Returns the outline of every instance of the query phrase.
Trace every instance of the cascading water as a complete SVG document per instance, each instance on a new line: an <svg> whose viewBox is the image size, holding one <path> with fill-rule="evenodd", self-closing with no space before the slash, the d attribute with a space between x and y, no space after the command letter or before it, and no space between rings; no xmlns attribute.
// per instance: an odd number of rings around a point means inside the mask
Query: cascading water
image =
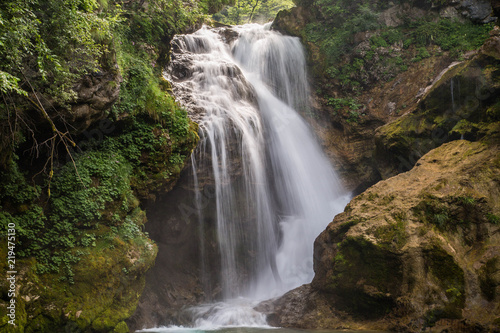
<svg viewBox="0 0 500 333"><path fill-rule="evenodd" d="M198 307L194 309L196 319L195 326L265 325L265 317L252 309L254 303L242 300L241 297L254 301L268 299L311 281L313 277L313 241L347 202L334 172L307 125L297 112L307 110L308 91L305 59L303 49L297 38L286 37L259 25L246 25L229 30L225 28L211 29L205 27L193 34L177 36L173 42L173 54L168 78L173 82L174 93L200 126L200 143L192 158L195 187L210 181L214 187L215 218L220 255L222 297L225 301L241 298L236 301ZM206 218L199 202L196 208L201 229ZM196 199L201 200L198 188Z"/></svg>

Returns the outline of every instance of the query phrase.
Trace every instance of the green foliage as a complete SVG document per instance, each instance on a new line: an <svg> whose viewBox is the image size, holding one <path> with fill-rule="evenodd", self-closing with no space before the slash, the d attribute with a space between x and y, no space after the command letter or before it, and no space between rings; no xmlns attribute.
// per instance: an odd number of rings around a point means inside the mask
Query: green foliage
<svg viewBox="0 0 500 333"><path fill-rule="evenodd" d="M444 228L446 224L449 220L449 216L447 211L443 209L439 212L433 214L432 217L431 221L440 228Z"/></svg>
<svg viewBox="0 0 500 333"><path fill-rule="evenodd" d="M322 22L309 23L305 28L304 34L307 41L320 44L321 52L326 55L328 64L331 65L339 61L342 56L351 50L353 35L359 32L379 29L380 27L378 20L379 15L373 5L363 3L356 1L351 2L344 1L321 0L316 2L317 9L321 16L326 19Z"/></svg>
<svg viewBox="0 0 500 333"><path fill-rule="evenodd" d="M316 66L317 74L321 76L326 72L328 79L334 79L343 93L356 95L375 82L384 82L393 78L402 71L406 71L411 62L417 62L432 56L431 52L447 51L452 58L458 58L465 52L479 47L487 38L493 24L481 25L470 23L462 23L452 19L440 19L432 15L419 19L403 18L403 24L397 27L387 27L382 25L378 19L381 12L389 6L389 2L378 2L372 3L359 0L352 1L342 0L316 0L310 5L316 19L306 25L300 33L305 41L319 46L319 62ZM365 38L357 32L371 31L369 41L371 50L366 50L366 45L358 43Z"/></svg>
<svg viewBox="0 0 500 333"><path fill-rule="evenodd" d="M14 92L20 95L27 96L27 92L20 88L18 82L19 84L20 79L6 72L0 71L0 92L4 94L6 94L10 92Z"/></svg>
<svg viewBox="0 0 500 333"><path fill-rule="evenodd" d="M380 33L380 37L390 45L392 45L404 40L405 40L405 35L402 29L394 28L387 28Z"/></svg>
<svg viewBox="0 0 500 333"><path fill-rule="evenodd" d="M292 0L236 0L234 5L226 7L218 13L213 15L213 20L226 24L243 24L252 22L265 23L273 20L278 12L293 7L294 5Z"/></svg>
<svg viewBox="0 0 500 333"><path fill-rule="evenodd" d="M33 263L35 284L54 277L55 285L62 286L86 279L84 270L100 271L88 263L103 264L95 258L95 252L112 249L125 253L133 247L145 250L135 264L154 258L155 252L141 226L146 220L145 213L138 207L142 189L163 186L177 176L196 141L196 129L185 113L168 93L161 76L163 66L168 57L168 43L172 36L200 23L208 13L220 9L229 0L203 0L189 3L179 0L128 1L112 0L7 0L0 3L0 119L0 127L4 133L0 142L0 233L4 236L9 223L16 224L16 255L20 261ZM100 140L90 139L72 154L74 165L62 146L56 147L48 179L36 174L46 161L45 151L40 148L40 157L23 155L35 141L44 142L51 129L38 125L40 117L26 99L33 89L46 105L54 106L61 116L67 111L60 108L69 106L77 97L73 87L83 75L112 74L118 76L119 70L124 82L109 82L114 88L121 84L119 99L113 110L115 130ZM38 124L33 133L17 124ZM135 278L137 274L128 265L124 270ZM79 136L68 123L73 138ZM128 326L122 322L119 330L126 331ZM82 283L73 286L81 293ZM117 261L123 259L118 255L113 255ZM134 298L140 292L133 289ZM148 268L139 266L141 272ZM16 153L23 157L19 161Z"/></svg>
<svg viewBox="0 0 500 333"><path fill-rule="evenodd" d="M188 134L189 122L186 112L179 107L175 102L172 97L162 90L160 84L160 80L155 74L151 65L142 57L134 53L123 52L119 60L125 79L121 87L120 98L113 108L113 112L117 117L121 114L148 114L162 125L167 127L173 135L180 137L184 137Z"/></svg>
<svg viewBox="0 0 500 333"><path fill-rule="evenodd" d="M422 218L423 221L430 223L436 226L442 230L446 229L450 227L451 218L449 209L445 202L443 202L438 198L432 195L426 195L417 207L415 207L415 213Z"/></svg>
<svg viewBox="0 0 500 333"><path fill-rule="evenodd" d="M379 47L388 47L389 45L383 37L379 35L375 35L370 39L371 45L376 48Z"/></svg>
<svg viewBox="0 0 500 333"><path fill-rule="evenodd" d="M138 204L130 185L138 186L153 174L158 173L167 179L170 168L180 169L184 162L187 147L182 146L187 141L196 139L186 114L162 88L161 71L155 63L160 56L164 39L200 20L209 7L217 6L217 1L205 1L186 9L181 1L156 0L143 7L136 2L121 6L118 2L67 0L60 2L37 0L26 0L18 2L11 1L0 4L0 35L0 91L5 94L16 93L25 95L26 79L22 72L27 71L34 89L60 103L71 102L75 95L71 88L81 75L98 70L108 65L106 56L109 48L115 47L116 56L123 79L119 100L114 109L115 118L125 119L118 130L101 142L90 140L79 154L73 152L74 164L55 160L56 169L52 178L50 197L46 197L42 188L47 187L47 180L37 179L38 185L29 184L28 175L19 170L15 159L11 160L9 170L1 173L0 197L2 229L13 221L18 229L19 258L36 257L38 273L58 272L62 268L65 273L62 277L70 282L74 279L72 267L85 252L80 249L96 246L107 228L116 228L116 235L125 240L134 240L140 231L138 223L144 219L134 209ZM0 116L7 119L3 105ZM115 45L110 42L113 34Z"/></svg>
<svg viewBox="0 0 500 333"><path fill-rule="evenodd" d="M417 53L415 57L411 60L414 62L417 62L422 60L431 56L430 54L425 47L421 47L417 49Z"/></svg>
<svg viewBox="0 0 500 333"><path fill-rule="evenodd" d="M463 52L473 50L481 46L488 35L493 26L492 24L479 25L468 22L464 23L450 19L441 19L438 21L431 21L422 20L411 22L408 27L411 28L410 36L415 42L416 46L420 47L433 44L437 45L446 51L452 51L452 55L457 55Z"/></svg>
<svg viewBox="0 0 500 333"><path fill-rule="evenodd" d="M0 198L7 210L0 213L2 230L10 223L16 223L18 250L18 258L35 257L38 263L37 268L39 273L59 272L61 267L65 270L64 278L71 282L73 274L72 266L84 252L77 249L96 245L97 236L92 230L98 228L100 223L108 223L121 224L118 220L108 221L107 215L112 214L125 216L130 208L128 203L132 195L129 179L132 169L129 163L120 155L115 153L90 151L76 156L75 163L78 170L77 175L72 164L66 164L56 171L52 180L52 195L47 202L41 201L40 190L26 182L26 177L19 172L15 163L2 180L0 188L2 194ZM128 232L133 222L130 218L125 218L126 230L122 235L131 235L136 233L138 226L133 232Z"/></svg>
<svg viewBox="0 0 500 333"><path fill-rule="evenodd" d="M53 193L51 197L52 219L61 221L66 220L83 227L91 227L94 221L98 220L105 209L107 203L117 200L124 201L130 192L129 177L131 173L131 166L121 155L112 153L91 151L76 158L77 175L71 163L65 164L53 178Z"/></svg>
<svg viewBox="0 0 500 333"><path fill-rule="evenodd" d="M477 203L475 198L467 196L461 196L457 198L461 204L465 206L473 206Z"/></svg>
<svg viewBox="0 0 500 333"><path fill-rule="evenodd" d="M489 223L496 225L500 225L500 217L494 214L490 213L487 214L487 219Z"/></svg>
<svg viewBox="0 0 500 333"><path fill-rule="evenodd" d="M330 97L327 102L327 106L328 105L332 106L336 111L335 112L346 109L346 121L349 123L358 123L360 119L364 115L359 109L363 106L357 102L355 98L336 98Z"/></svg>
<svg viewBox="0 0 500 333"><path fill-rule="evenodd" d="M107 52L107 42L111 37L110 21L93 11L97 8L97 3L93 1L76 1L72 0L58 1L36 0L4 1L0 6L0 75L1 89L4 93L8 90L23 94L30 89L25 80L30 80L32 85L37 89L49 94L60 103L65 103L72 100L75 96L71 86L74 80L83 74L98 70L98 59Z"/></svg>
<svg viewBox="0 0 500 333"><path fill-rule="evenodd" d="M361 106L354 98L329 98L327 104L333 107L334 107L335 110L339 110L345 107L347 107L351 110L356 111L357 109L358 111Z"/></svg>
<svg viewBox="0 0 500 333"><path fill-rule="evenodd" d="M500 120L500 101L489 107L486 111L486 113L490 120L494 121L496 120Z"/></svg>

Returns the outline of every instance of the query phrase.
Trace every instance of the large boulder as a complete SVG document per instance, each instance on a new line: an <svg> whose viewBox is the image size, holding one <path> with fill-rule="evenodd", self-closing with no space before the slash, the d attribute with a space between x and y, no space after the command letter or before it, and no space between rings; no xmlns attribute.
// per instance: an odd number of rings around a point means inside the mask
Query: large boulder
<svg viewBox="0 0 500 333"><path fill-rule="evenodd" d="M500 149L497 124L497 136L492 138L489 144L459 140L445 144L425 155L411 171L378 183L354 199L315 241L315 277L311 285L292 292L284 297L289 300L298 299L306 305L302 312L292 315L284 300L279 300L266 310L277 325L313 328L369 328L416 332L435 325L467 329L478 327L485 329L498 329L500 321L500 281L498 276L500 215Z"/></svg>

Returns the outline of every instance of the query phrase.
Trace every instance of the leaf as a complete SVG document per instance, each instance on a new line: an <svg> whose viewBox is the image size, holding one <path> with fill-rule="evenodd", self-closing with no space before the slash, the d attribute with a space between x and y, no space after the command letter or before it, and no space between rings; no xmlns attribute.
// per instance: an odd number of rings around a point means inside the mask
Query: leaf
<svg viewBox="0 0 500 333"><path fill-rule="evenodd" d="M20 79L6 72L0 70L0 91L3 93L14 92L21 95L26 96L27 96L27 92L19 87L18 83Z"/></svg>

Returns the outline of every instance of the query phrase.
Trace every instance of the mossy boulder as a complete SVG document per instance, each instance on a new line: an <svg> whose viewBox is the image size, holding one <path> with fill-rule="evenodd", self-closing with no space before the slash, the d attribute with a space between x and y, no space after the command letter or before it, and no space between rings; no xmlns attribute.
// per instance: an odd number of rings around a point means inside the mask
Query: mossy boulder
<svg viewBox="0 0 500 333"><path fill-rule="evenodd" d="M478 326L486 330L499 329L497 319L500 315L498 260L500 197L498 186L500 182L500 140L490 138L481 142L453 141L431 151L420 159L415 167L410 171L380 182L352 200L343 213L339 214L315 242L315 277L308 290L300 289L287 294L284 299L291 301L300 295L308 306L294 316L285 308L284 300L279 300L266 310L278 325L314 328L390 329L398 331L417 332L433 326L451 329L460 326L466 331ZM327 319L333 315L333 322Z"/></svg>
<svg viewBox="0 0 500 333"><path fill-rule="evenodd" d="M68 282L68 277L66 272L39 274L36 259L17 260L16 267L19 273L17 277L16 314L16 328L10 325L3 320L0 327L8 332L67 332L68 330L80 332L110 332L114 329L125 332L124 320L131 316L135 310L145 283L145 272L153 265L157 252L157 246L142 233L130 238L120 233L113 235L109 228L102 226L98 233L106 236L99 238L94 246L83 248L75 248L69 251L80 254L78 263L72 265L72 282ZM6 318L8 302L4 298L0 304L0 313L2 318ZM7 295L7 284L2 281L1 288L2 294ZM134 221L141 225L144 221Z"/></svg>
<svg viewBox="0 0 500 333"><path fill-rule="evenodd" d="M347 237L337 244L337 252L333 260L333 267L330 277L330 281L325 290L338 296L336 303L339 309L344 310L352 314L376 318L385 315L395 306L394 299L398 292L398 286L402 278L401 258L388 250L376 245L362 237Z"/></svg>

